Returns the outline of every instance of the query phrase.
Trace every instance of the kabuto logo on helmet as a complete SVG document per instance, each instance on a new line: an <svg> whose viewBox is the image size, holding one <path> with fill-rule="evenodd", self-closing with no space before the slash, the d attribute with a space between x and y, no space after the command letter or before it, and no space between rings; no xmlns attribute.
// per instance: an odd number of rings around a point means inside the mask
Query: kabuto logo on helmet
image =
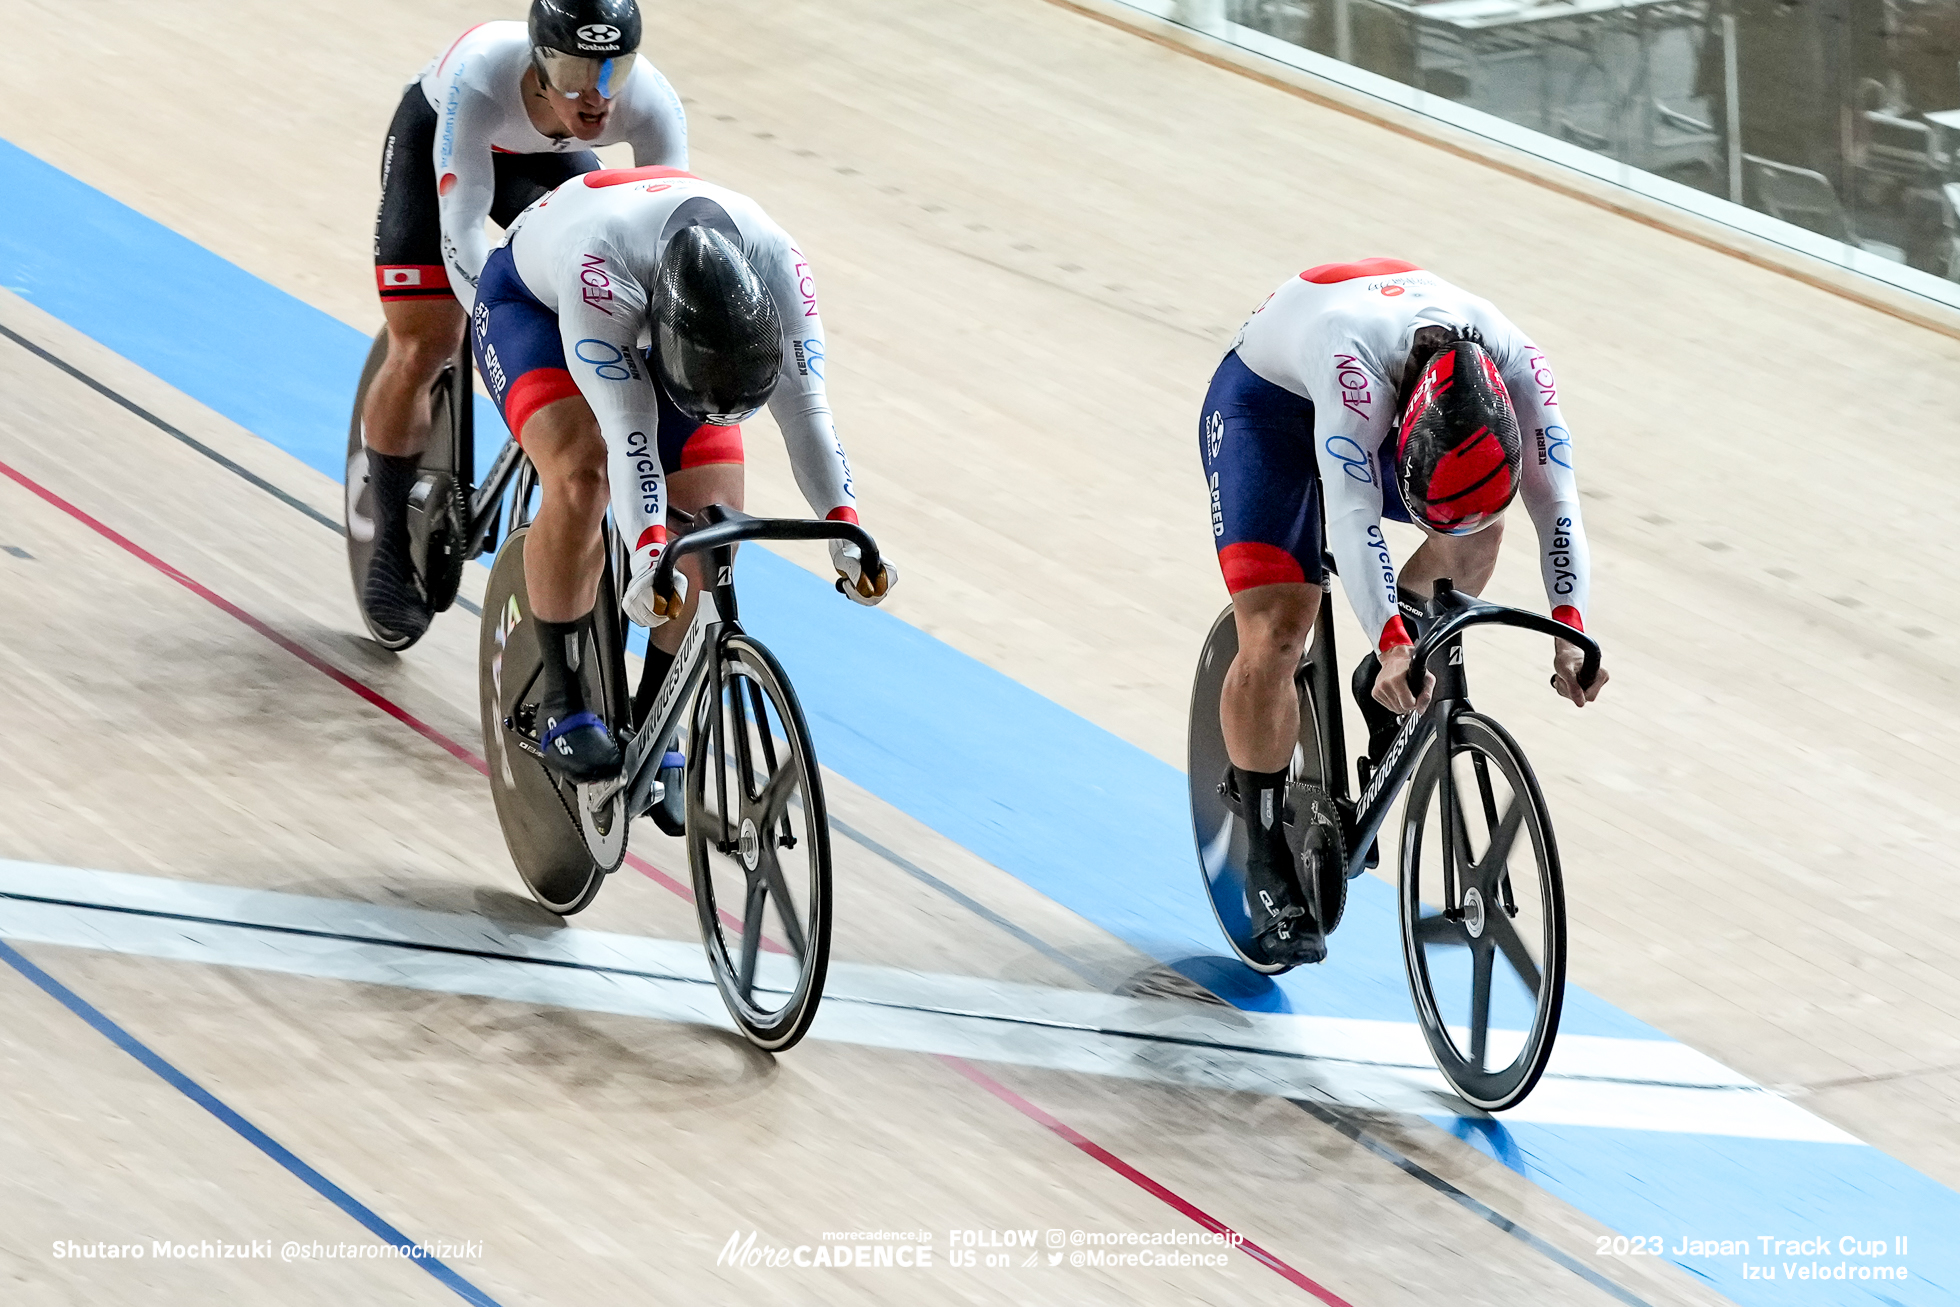
<svg viewBox="0 0 1960 1307"><path fill-rule="evenodd" d="M1406 507L1418 522L1440 533L1463 536L1485 528L1501 514L1516 494L1522 461L1522 442L1515 412L1494 361L1477 341L1461 335L1431 356L1416 378L1403 413L1396 449L1398 480Z"/></svg>
<svg viewBox="0 0 1960 1307"><path fill-rule="evenodd" d="M584 90L583 80L595 71L563 64L563 59L600 61L613 58L631 59L642 38L642 22L638 0L532 0L527 27L535 54L548 59L553 53L561 58L557 66L539 69L556 77L546 79L556 90ZM574 81L573 85L559 85L563 81ZM611 97L602 86L600 93Z"/></svg>

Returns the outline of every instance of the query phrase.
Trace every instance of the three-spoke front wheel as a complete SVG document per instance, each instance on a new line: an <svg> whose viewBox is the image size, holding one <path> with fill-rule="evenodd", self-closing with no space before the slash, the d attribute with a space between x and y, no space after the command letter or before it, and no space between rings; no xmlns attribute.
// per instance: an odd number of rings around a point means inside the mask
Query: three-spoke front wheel
<svg viewBox="0 0 1960 1307"><path fill-rule="evenodd" d="M738 633L725 640L694 704L686 769L686 831L690 868L707 956L725 1003L747 1039L765 1050L780 1051L796 1043L810 1028L822 994L829 953L831 917L831 861L821 781L800 706L781 667L762 644Z"/></svg>
<svg viewBox="0 0 1960 1307"><path fill-rule="evenodd" d="M1442 735L1433 736L1408 792L1403 820L1400 913L1406 965L1417 1015L1438 1067L1464 1100L1490 1112L1513 1106L1530 1092L1549 1061L1560 1017L1566 964L1566 924L1559 862L1547 810L1529 764L1502 726L1472 711L1455 716L1446 764Z"/></svg>

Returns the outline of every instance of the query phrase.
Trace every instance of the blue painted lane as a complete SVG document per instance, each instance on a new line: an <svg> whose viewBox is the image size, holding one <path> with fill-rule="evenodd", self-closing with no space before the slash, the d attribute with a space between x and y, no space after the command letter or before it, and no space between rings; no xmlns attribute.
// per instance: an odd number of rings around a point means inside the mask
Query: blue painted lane
<svg viewBox="0 0 1960 1307"><path fill-rule="evenodd" d="M1438 1123L1554 1194L1661 1255L1737 1302L1795 1307L1842 1307L1845 1303L1946 1304L1960 1302L1960 1247L1955 1247L1957 1199L1953 1191L1870 1147L1640 1131L1440 1118ZM1611 1243L1593 1255L1609 1275L1614 1261L1654 1254L1619 1250Z"/></svg>

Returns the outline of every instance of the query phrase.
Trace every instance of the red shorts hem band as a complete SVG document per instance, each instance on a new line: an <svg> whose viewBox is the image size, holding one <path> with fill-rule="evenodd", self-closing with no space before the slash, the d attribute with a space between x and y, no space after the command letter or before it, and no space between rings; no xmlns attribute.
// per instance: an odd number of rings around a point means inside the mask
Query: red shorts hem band
<svg viewBox="0 0 1960 1307"><path fill-rule="evenodd" d="M518 377L510 386L505 400L504 413L507 424L521 444L524 427L536 411L558 400L580 395L580 390L569 372L561 368L537 368Z"/></svg>
<svg viewBox="0 0 1960 1307"><path fill-rule="evenodd" d="M679 468L683 470L706 465L727 464L742 465L745 461L742 433L739 425L723 426L704 424L696 429L682 445Z"/></svg>
<svg viewBox="0 0 1960 1307"><path fill-rule="evenodd" d="M1304 572L1297 559L1281 547L1257 542L1243 542L1226 546L1218 551L1219 563L1229 592L1235 595L1243 590L1271 584L1306 582Z"/></svg>

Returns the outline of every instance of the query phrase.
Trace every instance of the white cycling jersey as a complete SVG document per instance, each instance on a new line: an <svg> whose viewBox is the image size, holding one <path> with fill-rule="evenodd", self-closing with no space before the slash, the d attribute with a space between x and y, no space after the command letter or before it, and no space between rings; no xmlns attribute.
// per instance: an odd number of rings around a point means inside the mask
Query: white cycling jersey
<svg viewBox="0 0 1960 1307"><path fill-rule="evenodd" d="M835 430L824 384L825 342L811 268L788 235L749 198L672 168L596 171L568 181L519 215L506 237L517 272L528 290L557 315L567 367L596 416L608 448L615 522L635 547L636 573L665 538L666 496L657 443L657 384L639 351L650 341L650 285L670 233L696 221L717 228L734 239L771 294L784 334L781 370L768 407L784 437L797 484L816 516L857 521L850 468Z"/></svg>
<svg viewBox="0 0 1960 1307"><path fill-rule="evenodd" d="M1364 630L1391 644L1400 642L1388 623L1398 615L1395 568L1381 529L1384 476L1394 476L1392 450L1385 459L1381 448L1397 418L1396 409L1416 330L1431 325L1476 327L1497 366L1516 411L1524 444L1521 496L1538 534L1541 571L1554 616L1581 630L1589 593L1589 558L1573 468L1571 439L1546 355L1492 305L1415 266L1388 258L1312 268L1279 286L1243 325L1231 348L1256 376L1313 402L1315 455L1320 472L1327 536L1347 595Z"/></svg>
<svg viewBox="0 0 1960 1307"><path fill-rule="evenodd" d="M491 244L483 226L495 199L494 153L531 154L582 150L624 142L632 143L636 165L688 166L685 112L669 83L645 57L637 58L624 88L611 100L612 110L604 132L592 142L542 134L533 126L525 107L521 81L531 64L531 45L526 23L494 20L469 29L423 70L418 82L437 116L434 163L443 236L441 249L453 292L468 310Z"/></svg>

